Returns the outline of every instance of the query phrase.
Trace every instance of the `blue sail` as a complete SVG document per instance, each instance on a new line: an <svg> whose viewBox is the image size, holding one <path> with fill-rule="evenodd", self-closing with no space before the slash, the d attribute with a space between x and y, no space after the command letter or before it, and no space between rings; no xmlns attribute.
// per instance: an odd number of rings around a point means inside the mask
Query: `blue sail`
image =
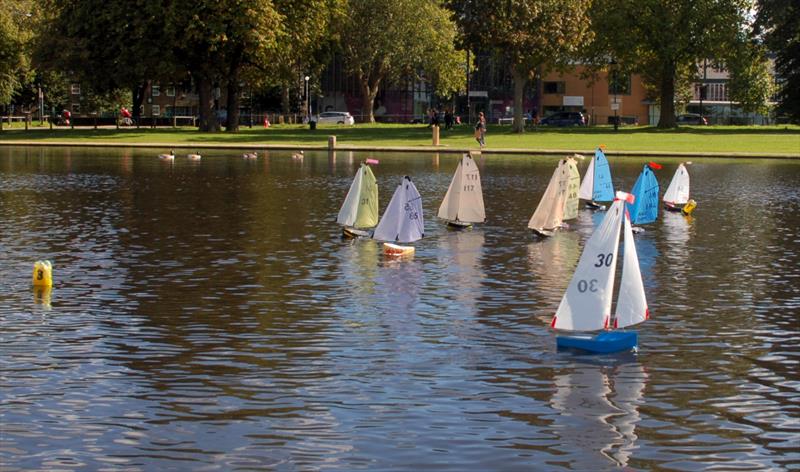
<svg viewBox="0 0 800 472"><path fill-rule="evenodd" d="M643 169L636 182L631 192L635 196L635 200L633 204L626 203L633 224L645 224L654 222L657 218L658 214L659 185L654 173L649 164L645 164Z"/></svg>
<svg viewBox="0 0 800 472"><path fill-rule="evenodd" d="M601 149L595 150L594 175L592 195L592 200L596 202L605 202L614 200L614 192L608 160Z"/></svg>

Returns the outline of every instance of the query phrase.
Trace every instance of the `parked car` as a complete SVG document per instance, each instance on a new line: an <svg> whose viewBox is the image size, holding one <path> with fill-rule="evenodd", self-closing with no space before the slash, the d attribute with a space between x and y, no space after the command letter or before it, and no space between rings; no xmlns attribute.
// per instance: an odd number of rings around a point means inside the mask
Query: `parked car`
<svg viewBox="0 0 800 472"><path fill-rule="evenodd" d="M354 119L349 112L337 111L325 111L327 112L320 113L317 118L317 122L321 124L339 124L354 125Z"/></svg>
<svg viewBox="0 0 800 472"><path fill-rule="evenodd" d="M559 126L584 126L587 124L584 115L579 112L557 112L542 119L541 118L540 125Z"/></svg>
<svg viewBox="0 0 800 472"><path fill-rule="evenodd" d="M676 123L680 125L708 125L706 118L698 114L688 113L679 115L676 119Z"/></svg>

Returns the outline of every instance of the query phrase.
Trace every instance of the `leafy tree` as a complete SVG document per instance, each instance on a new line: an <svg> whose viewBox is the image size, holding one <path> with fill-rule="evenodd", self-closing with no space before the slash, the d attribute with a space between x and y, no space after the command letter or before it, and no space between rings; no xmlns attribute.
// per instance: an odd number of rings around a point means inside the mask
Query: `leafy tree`
<svg viewBox="0 0 800 472"><path fill-rule="evenodd" d="M800 122L800 4L795 0L759 0L756 27L756 34L762 34L767 47L776 54L775 65L776 74L779 79L777 98L778 102L777 113L787 115L795 122Z"/></svg>
<svg viewBox="0 0 800 472"><path fill-rule="evenodd" d="M737 102L742 110L746 112L755 112L765 115L769 113L769 102L775 92L774 80L770 70L770 64L763 46L754 42L743 40L739 47L733 48L725 62L730 75L728 86L729 99L733 102Z"/></svg>
<svg viewBox="0 0 800 472"><path fill-rule="evenodd" d="M38 68L56 72L71 71L71 80L81 83L85 91L101 96L115 94L119 88L131 89L134 117L138 118L146 90L151 80L171 80L183 74L164 50L173 46L173 36L164 29L164 10L167 0L43 0L49 16L44 23L35 56Z"/></svg>
<svg viewBox="0 0 800 472"><path fill-rule="evenodd" d="M465 64L464 53L456 51L453 41L456 27L449 18L449 13L435 0L347 0L346 13L340 26L343 56L347 71L355 76L360 85L362 97L362 113L367 122L374 122L373 105L381 84L395 82L404 77L417 77L423 74L435 78L443 93L453 93L452 87L459 82L453 76L461 77L462 67L452 67L456 63Z"/></svg>
<svg viewBox="0 0 800 472"><path fill-rule="evenodd" d="M595 0L591 13L596 39L587 50L590 60L598 67L606 67L610 58L615 58L622 70L640 73L656 92L660 105L659 128L675 128L675 108L676 84L692 82L698 59L724 57L737 44L746 25L749 0Z"/></svg>
<svg viewBox="0 0 800 472"><path fill-rule="evenodd" d="M526 83L534 74L537 67L546 66L563 69L571 59L575 58L582 45L591 38L590 24L587 15L591 0L510 0L502 2L488 2L480 0L449 0L448 5L453 10L455 20L459 25L464 44L474 50L490 50L509 64L514 83L514 114L513 129L517 132L524 131L523 110L523 94Z"/></svg>
<svg viewBox="0 0 800 472"><path fill-rule="evenodd" d="M28 43L33 31L31 23L34 19L34 5L28 0L0 0L0 104L6 105L10 103L14 95L20 88L29 73L29 52Z"/></svg>
<svg viewBox="0 0 800 472"><path fill-rule="evenodd" d="M218 131L219 125L214 114L212 93L215 87L225 86L227 90L228 131L238 131L239 105L241 91L240 84L243 70L248 66L268 63L276 44L277 31L281 28L280 17L270 0L175 0L170 3L167 19L168 29L176 34L174 43L176 55L195 80L199 96L199 125L201 131Z"/></svg>
<svg viewBox="0 0 800 472"><path fill-rule="evenodd" d="M275 52L275 59L268 68L268 74L260 74L268 80L261 80L262 84L270 79L281 88L281 104L284 115L290 113L290 92L292 85L297 83L298 78L308 75L313 78L320 77L324 68L328 65L337 40L334 25L340 23L344 13L345 0L274 0L275 7L283 17L283 28L279 30L278 47Z"/></svg>

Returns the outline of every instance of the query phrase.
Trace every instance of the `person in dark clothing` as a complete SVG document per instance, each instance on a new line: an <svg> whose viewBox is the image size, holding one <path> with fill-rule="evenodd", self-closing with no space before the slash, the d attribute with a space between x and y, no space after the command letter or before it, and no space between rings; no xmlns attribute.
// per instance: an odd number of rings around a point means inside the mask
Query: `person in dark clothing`
<svg viewBox="0 0 800 472"><path fill-rule="evenodd" d="M486 121L484 113L480 111L479 118L475 126L475 139L479 144L482 149L485 145Z"/></svg>

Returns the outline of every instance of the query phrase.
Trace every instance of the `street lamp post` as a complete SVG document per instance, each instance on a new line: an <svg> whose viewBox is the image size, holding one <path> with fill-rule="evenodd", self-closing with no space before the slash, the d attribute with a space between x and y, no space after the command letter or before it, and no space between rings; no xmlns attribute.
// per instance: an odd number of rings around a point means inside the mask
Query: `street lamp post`
<svg viewBox="0 0 800 472"><path fill-rule="evenodd" d="M617 62L613 59L609 62L612 69L612 83L613 93L614 97L612 107L614 111L614 130L617 131L618 129L618 116L617 112L619 107L617 99Z"/></svg>
<svg viewBox="0 0 800 472"><path fill-rule="evenodd" d="M305 103L306 101L305 107L306 117L309 122L311 119L310 107L309 92L309 81L310 77L309 76L305 76L304 78L305 82Z"/></svg>
<svg viewBox="0 0 800 472"><path fill-rule="evenodd" d="M704 109L703 108L703 101L705 98L706 93L707 67L707 61L705 58L703 61L703 81L701 84L699 92L700 109L701 121L703 116Z"/></svg>

